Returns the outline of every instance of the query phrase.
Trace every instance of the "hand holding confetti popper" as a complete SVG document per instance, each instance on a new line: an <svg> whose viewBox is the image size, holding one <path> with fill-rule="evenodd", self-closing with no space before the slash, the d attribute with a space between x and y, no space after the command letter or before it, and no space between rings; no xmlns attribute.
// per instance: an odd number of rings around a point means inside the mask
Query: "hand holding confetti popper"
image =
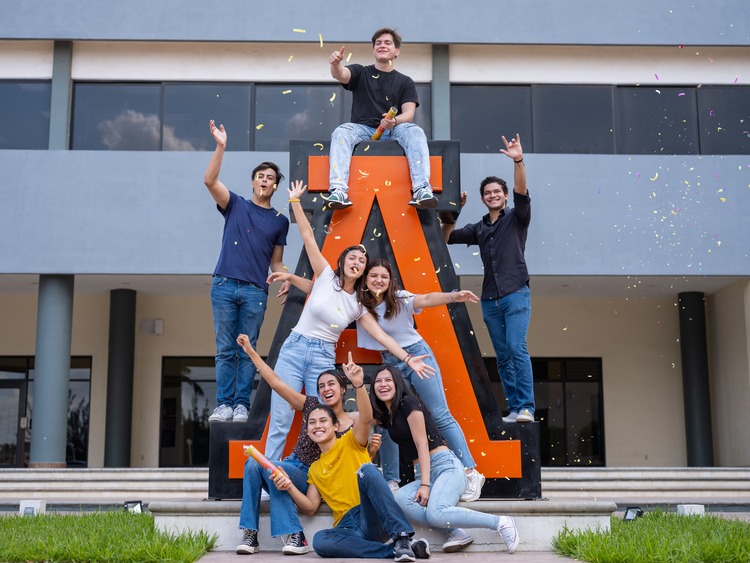
<svg viewBox="0 0 750 563"><path fill-rule="evenodd" d="M370 140L376 140L380 139L385 129L381 124L373 134ZM393 118L398 113L398 109L395 107L391 107L387 113L385 114L385 118Z"/></svg>
<svg viewBox="0 0 750 563"><path fill-rule="evenodd" d="M244 448L246 455L251 457L260 465L270 473L272 479L280 474L284 474L283 470L272 463L264 454L259 451L252 445L249 445Z"/></svg>

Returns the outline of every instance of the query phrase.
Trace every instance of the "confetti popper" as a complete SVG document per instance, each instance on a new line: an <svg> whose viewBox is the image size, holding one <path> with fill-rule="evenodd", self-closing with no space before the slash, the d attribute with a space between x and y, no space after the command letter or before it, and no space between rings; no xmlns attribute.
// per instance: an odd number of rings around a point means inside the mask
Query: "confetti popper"
<svg viewBox="0 0 750 563"><path fill-rule="evenodd" d="M267 469L273 478L279 471L279 468L269 461L267 457L253 446L249 445L244 448L246 455L251 457L259 464L265 469Z"/></svg>
<svg viewBox="0 0 750 563"><path fill-rule="evenodd" d="M384 131L384 129L381 124L373 134L370 140L376 140L380 139ZM398 110L396 107L391 107L385 116L388 118L393 118L397 114Z"/></svg>

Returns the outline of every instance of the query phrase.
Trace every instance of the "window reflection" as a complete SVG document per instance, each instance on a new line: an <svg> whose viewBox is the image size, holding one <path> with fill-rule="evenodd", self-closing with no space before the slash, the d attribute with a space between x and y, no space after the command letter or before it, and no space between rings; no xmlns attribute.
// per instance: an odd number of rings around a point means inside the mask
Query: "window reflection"
<svg viewBox="0 0 750 563"><path fill-rule="evenodd" d="M49 145L49 134L51 85L50 81L0 81L0 100L2 100L2 120L0 120L0 149L47 149Z"/></svg>
<svg viewBox="0 0 750 563"><path fill-rule="evenodd" d="M73 109L72 148L84 150L160 150L162 133L161 129L160 106L161 86L156 84L105 84L77 83L74 88ZM185 147L188 151L189 142L185 141L180 144L176 140L177 146ZM173 132L164 134L174 137Z"/></svg>
<svg viewBox="0 0 750 563"><path fill-rule="evenodd" d="M736 86L719 87L715 86L703 86L697 90L698 112L698 118L700 129L701 154L750 154L750 87Z"/></svg>
<svg viewBox="0 0 750 563"><path fill-rule="evenodd" d="M163 150L183 150L214 151L215 143L209 132L209 122L212 118L218 124L224 124L228 135L227 151L246 151L250 149L250 112L252 105L252 94L250 85L244 84L164 84L164 125Z"/></svg>

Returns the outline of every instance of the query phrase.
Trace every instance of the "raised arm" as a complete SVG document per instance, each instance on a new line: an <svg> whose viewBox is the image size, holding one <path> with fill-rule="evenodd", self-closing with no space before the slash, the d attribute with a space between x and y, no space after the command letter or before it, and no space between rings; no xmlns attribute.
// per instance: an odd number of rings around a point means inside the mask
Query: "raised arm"
<svg viewBox="0 0 750 563"><path fill-rule="evenodd" d="M204 183L217 204L225 209L230 199L229 189L218 179L222 163L227 141L227 136L223 124L217 128L214 120L210 120L210 131L216 142L216 148L209 162L204 175Z"/></svg>
<svg viewBox="0 0 750 563"><path fill-rule="evenodd" d="M420 505L426 506L430 495L430 461L429 444L426 429L424 414L419 410L414 410L408 415L407 419L413 440L417 448L421 476L420 481L420 485L414 498Z"/></svg>
<svg viewBox="0 0 750 563"><path fill-rule="evenodd" d="M331 74L333 78L342 84L348 84L351 79L351 71L343 63L345 48L343 45L338 51L335 51L330 55L329 60Z"/></svg>
<svg viewBox="0 0 750 563"><path fill-rule="evenodd" d="M320 275L323 271L329 265L317 245L313 230L305 214L300 201L300 196L306 191L307 187L302 181L290 182L289 195L290 204L300 231L301 236L310 262L316 275Z"/></svg>
<svg viewBox="0 0 750 563"><path fill-rule="evenodd" d="M348 362L342 365L344 371L355 390L356 396L356 402L359 415L352 427L352 432L359 443L363 446L367 446L370 432L370 427L373 417L372 407L369 396L364 384L364 373L362 367L353 362L351 351L348 354Z"/></svg>
<svg viewBox="0 0 750 563"><path fill-rule="evenodd" d="M454 290L451 292L435 292L427 294L419 294L414 296L413 303L415 309L420 309L453 303L464 302L478 303L479 299L474 293L468 290Z"/></svg>
<svg viewBox="0 0 750 563"><path fill-rule="evenodd" d="M305 395L297 392L284 382L279 376L260 356L251 345L248 337L244 334L240 334L237 339L237 342L248 355L256 367L258 372L273 390L275 391L296 410L302 410L306 399Z"/></svg>
<svg viewBox="0 0 750 563"><path fill-rule="evenodd" d="M377 341L398 358L405 362L422 379L427 379L436 373L434 368L424 363L423 359L429 355L415 356L409 354L399 346L397 342L380 327L375 318L371 313L367 313L357 320L363 328Z"/></svg>
<svg viewBox="0 0 750 563"><path fill-rule="evenodd" d="M499 151L514 160L514 191L525 196L528 192L526 182L526 177L525 166L523 162L523 152L520 140L520 136L518 133L515 138L508 142L503 135L502 140L506 148Z"/></svg>

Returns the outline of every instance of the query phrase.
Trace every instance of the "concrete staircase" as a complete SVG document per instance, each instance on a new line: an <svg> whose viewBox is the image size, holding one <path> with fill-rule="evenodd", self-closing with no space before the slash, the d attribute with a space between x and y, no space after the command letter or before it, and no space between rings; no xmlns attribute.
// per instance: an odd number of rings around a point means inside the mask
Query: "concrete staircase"
<svg viewBox="0 0 750 563"><path fill-rule="evenodd" d="M750 506L750 468L542 468L542 491L544 498L553 501L607 501L622 504L666 504L689 503L741 505ZM0 504L16 504L21 500L43 499L52 504L120 504L126 500L141 500L146 503L158 501L200 501L207 498L208 484L208 470L204 468L175 468L119 469L0 469Z"/></svg>

